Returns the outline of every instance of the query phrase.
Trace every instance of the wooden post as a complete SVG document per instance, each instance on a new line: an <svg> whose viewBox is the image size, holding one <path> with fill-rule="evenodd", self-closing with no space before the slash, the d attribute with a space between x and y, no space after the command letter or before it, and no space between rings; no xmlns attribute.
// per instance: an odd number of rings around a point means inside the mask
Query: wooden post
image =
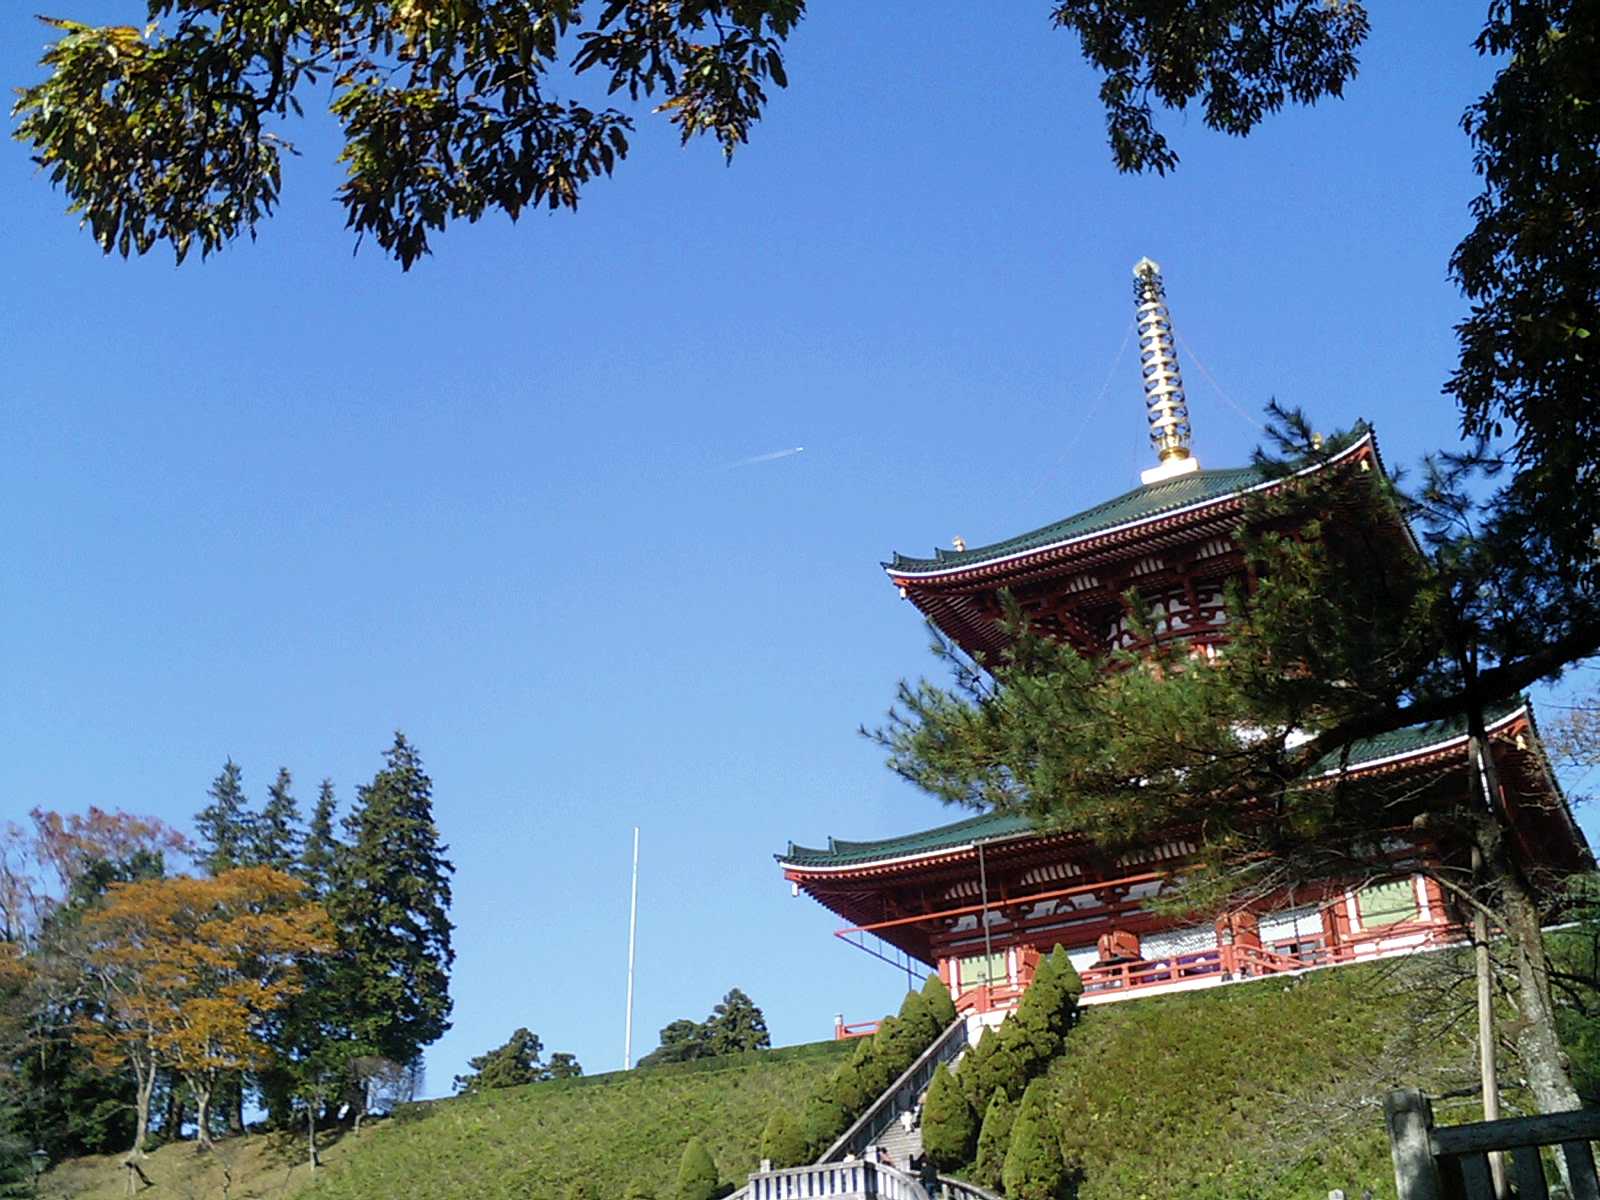
<svg viewBox="0 0 1600 1200"><path fill-rule="evenodd" d="M1441 1188L1430 1142L1433 1120L1430 1102L1419 1090L1401 1089L1389 1092L1385 1099L1385 1120L1391 1143L1391 1153L1399 1200L1442 1200Z"/></svg>

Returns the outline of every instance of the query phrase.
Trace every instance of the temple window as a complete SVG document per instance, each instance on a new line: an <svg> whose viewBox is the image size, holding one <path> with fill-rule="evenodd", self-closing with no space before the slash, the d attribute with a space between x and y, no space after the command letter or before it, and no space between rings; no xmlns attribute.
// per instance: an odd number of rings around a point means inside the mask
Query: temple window
<svg viewBox="0 0 1600 1200"><path fill-rule="evenodd" d="M1375 929L1418 920L1421 916L1413 879L1408 878L1369 885L1355 893L1357 910L1363 929Z"/></svg>

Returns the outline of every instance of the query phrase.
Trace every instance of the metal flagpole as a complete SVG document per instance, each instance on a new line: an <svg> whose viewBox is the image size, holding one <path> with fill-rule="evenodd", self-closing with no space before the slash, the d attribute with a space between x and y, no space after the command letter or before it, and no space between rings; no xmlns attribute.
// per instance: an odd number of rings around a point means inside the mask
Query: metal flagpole
<svg viewBox="0 0 1600 1200"><path fill-rule="evenodd" d="M630 1070L633 1064L631 1052L637 910L638 880L639 829L635 825L633 832L632 881L631 887L625 1032L624 1070Z"/></svg>

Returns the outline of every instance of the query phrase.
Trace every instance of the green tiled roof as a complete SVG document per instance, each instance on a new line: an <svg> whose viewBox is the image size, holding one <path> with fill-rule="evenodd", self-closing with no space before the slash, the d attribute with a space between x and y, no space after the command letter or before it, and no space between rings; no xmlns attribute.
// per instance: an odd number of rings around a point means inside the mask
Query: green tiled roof
<svg viewBox="0 0 1600 1200"><path fill-rule="evenodd" d="M1038 826L1027 816L1015 813L989 813L899 837L874 841L850 842L830 838L827 849L805 847L791 843L787 853L776 856L782 864L800 867L842 867L924 855L971 844L979 840L998 840L1038 832ZM1421 752L1464 735L1465 718L1421 724L1354 742L1345 763L1353 768L1401 754ZM1490 725L1518 710L1527 701L1521 700L1492 709L1485 715ZM1315 774L1339 769L1340 756L1327 755L1312 769Z"/></svg>
<svg viewBox="0 0 1600 1200"><path fill-rule="evenodd" d="M1265 481L1268 477L1253 467L1199 471L1135 489L1120 496L1026 534L984 546L961 551L936 549L933 558L916 558L896 554L886 566L894 571L919 572L951 569L982 563L1108 530L1115 527L1242 491Z"/></svg>

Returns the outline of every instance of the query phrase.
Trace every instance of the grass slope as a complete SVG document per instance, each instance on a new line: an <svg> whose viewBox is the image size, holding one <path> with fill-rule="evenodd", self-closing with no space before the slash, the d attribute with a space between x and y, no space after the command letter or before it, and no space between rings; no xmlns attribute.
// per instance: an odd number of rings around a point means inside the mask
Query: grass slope
<svg viewBox="0 0 1600 1200"><path fill-rule="evenodd" d="M1393 1181L1380 1098L1392 1086L1419 1086L1435 1095L1476 1082L1472 1024L1456 1003L1432 1005L1446 963L1433 959L1313 972L1290 980L1273 980L1088 1008L1048 1077L1066 1159L1082 1173L1078 1200L1304 1200L1343 1187L1347 1195L1393 1197ZM1471 1105L1445 1103L1438 1110L1445 1123L1479 1119Z"/></svg>
<svg viewBox="0 0 1600 1200"><path fill-rule="evenodd" d="M757 1162L760 1135L770 1113L779 1104L797 1105L854 1046L831 1042L504 1090L434 1104L420 1120L391 1120L362 1138L337 1171L328 1171L306 1195L317 1200L382 1200L402 1196L424 1196L434 1200L560 1200L573 1180L584 1179L594 1197L620 1197L634 1180L644 1180L660 1198L670 1195L685 1142L696 1133L705 1141L724 1180L741 1182Z"/></svg>
<svg viewBox="0 0 1600 1200"><path fill-rule="evenodd" d="M1302 1200L1342 1186L1348 1195L1394 1196L1380 1100L1390 1086L1419 1086L1436 1096L1476 1086L1469 988L1464 1007L1447 955L1350 968L1088 1008L1047 1078L1066 1158L1082 1178L1077 1200ZM239 1138L221 1143L236 1172L230 1199L380 1200L421 1195L431 1200L563 1200L572 1181L583 1179L596 1200L614 1200L639 1180L668 1200L684 1144L693 1133L703 1137L725 1181L740 1182L757 1161L760 1133L775 1105L799 1107L854 1043L824 1043L633 1072L589 1077L421 1105L339 1142L328 1152L328 1169L307 1187L297 1139ZM220 1171L186 1143L158 1151L146 1169L168 1197L221 1200ZM124 1186L114 1158L65 1164L46 1177L43 1195L111 1200ZM1436 1107L1445 1123L1478 1119L1468 1101L1443 1101ZM1501 1079L1515 1080L1515 1064L1505 1063Z"/></svg>

